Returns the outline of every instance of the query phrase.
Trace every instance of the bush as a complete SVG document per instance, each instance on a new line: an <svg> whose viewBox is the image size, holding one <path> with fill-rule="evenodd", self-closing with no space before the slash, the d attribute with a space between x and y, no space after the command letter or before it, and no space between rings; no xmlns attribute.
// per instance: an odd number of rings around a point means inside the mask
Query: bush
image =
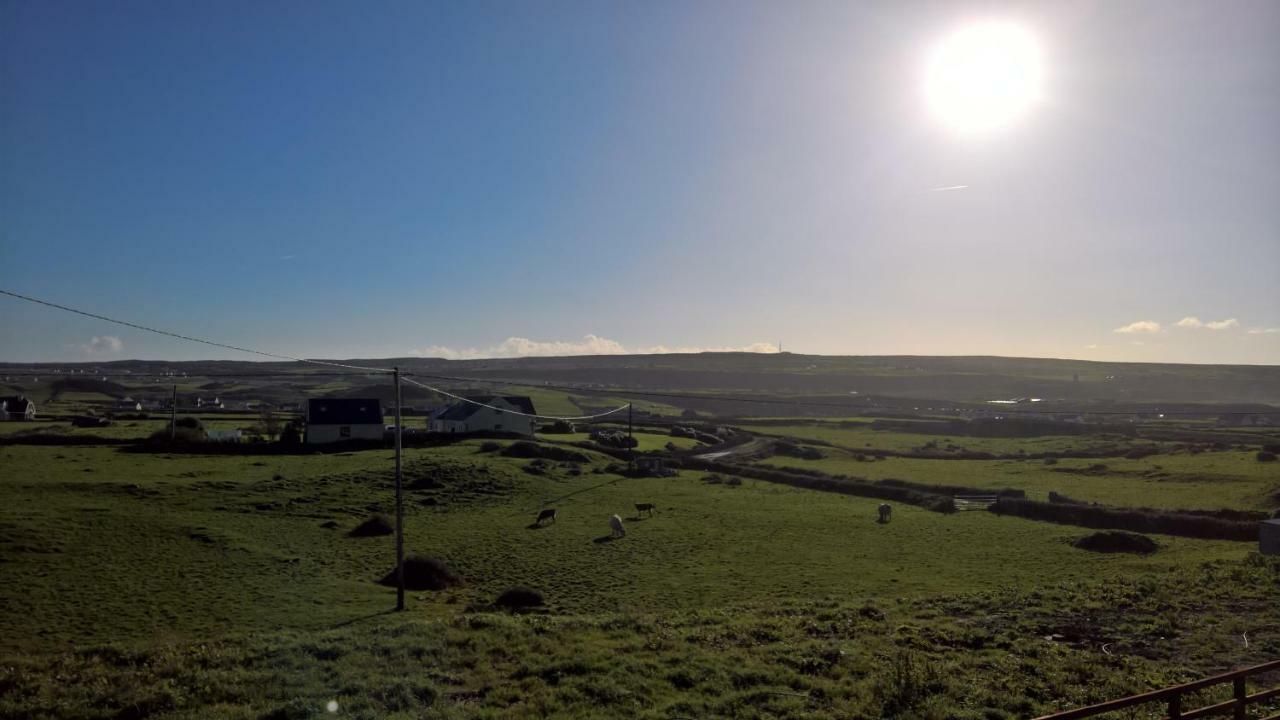
<svg viewBox="0 0 1280 720"><path fill-rule="evenodd" d="M180 421L172 434L172 442L182 444L193 444L204 443L207 438L204 428L195 428L183 426ZM148 443L169 443L171 439L170 429L166 428L152 433L148 438Z"/></svg>
<svg viewBox="0 0 1280 720"><path fill-rule="evenodd" d="M553 446L545 446L529 441L517 441L501 451L502 456L517 458L530 458L550 460L561 462L569 462L584 463L589 462L590 458L581 452Z"/></svg>
<svg viewBox="0 0 1280 720"><path fill-rule="evenodd" d="M502 446L500 443L492 441L486 441L481 443L479 448L479 452L486 453L496 452L501 450Z"/></svg>
<svg viewBox="0 0 1280 720"><path fill-rule="evenodd" d="M1157 543L1144 535L1121 531L1109 530L1091 534L1078 539L1072 543L1074 547L1095 552L1118 553L1152 554L1160 547Z"/></svg>
<svg viewBox="0 0 1280 720"><path fill-rule="evenodd" d="M1243 520L1217 516L1209 511L1167 511L1148 508L1123 508L1092 504L1088 505L1065 502L1054 503L1007 497L1002 497L992 509L998 513L1039 520L1092 528L1126 530L1133 532L1174 535L1206 539L1217 539L1241 541L1256 541L1258 536L1257 520Z"/></svg>
<svg viewBox="0 0 1280 720"><path fill-rule="evenodd" d="M1277 453L1264 450L1257 452L1256 457L1257 461L1262 462L1273 462L1277 460Z"/></svg>
<svg viewBox="0 0 1280 720"><path fill-rule="evenodd" d="M776 454L799 459L814 460L821 459L824 457L823 453L815 448L801 446L791 442L785 441L779 441L775 443L774 449Z"/></svg>
<svg viewBox="0 0 1280 720"><path fill-rule="evenodd" d="M354 537L372 537L389 535L394 533L394 525L391 519L383 514L374 514L362 523L354 528L349 532L349 536Z"/></svg>
<svg viewBox="0 0 1280 720"><path fill-rule="evenodd" d="M409 555L404 561L404 569L405 587L410 590L441 590L461 584L463 580L440 559L428 556ZM398 587L397 570L393 568L390 572L378 581L381 585L389 587Z"/></svg>
<svg viewBox="0 0 1280 720"><path fill-rule="evenodd" d="M526 587L518 586L509 588L501 593L495 601L494 605L510 610L519 610L540 607L545 604L543 596L539 591Z"/></svg>
<svg viewBox="0 0 1280 720"><path fill-rule="evenodd" d="M1046 465L1055 465L1059 462L1057 457L1047 457L1042 461Z"/></svg>

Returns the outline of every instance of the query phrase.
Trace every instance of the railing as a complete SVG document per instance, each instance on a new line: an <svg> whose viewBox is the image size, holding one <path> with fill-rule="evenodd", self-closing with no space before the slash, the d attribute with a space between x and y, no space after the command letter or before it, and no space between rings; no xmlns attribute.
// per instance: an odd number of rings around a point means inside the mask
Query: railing
<svg viewBox="0 0 1280 720"><path fill-rule="evenodd" d="M954 495L953 500L954 507L957 511L976 510L987 510L998 501L998 495Z"/></svg>
<svg viewBox="0 0 1280 720"><path fill-rule="evenodd" d="M1167 702L1167 717L1171 720L1190 720L1210 716L1231 714L1234 720L1248 720L1248 706L1280 697L1280 686L1249 694L1246 685L1246 678L1273 671L1280 672L1280 659L1259 665L1234 671L1192 682L1094 705L1044 716L1036 720L1070 720L1097 716L1106 713L1148 703ZM1188 693L1225 683L1232 683L1233 699L1192 710L1184 710L1182 706L1183 696ZM1262 720L1280 720L1280 713L1266 717Z"/></svg>

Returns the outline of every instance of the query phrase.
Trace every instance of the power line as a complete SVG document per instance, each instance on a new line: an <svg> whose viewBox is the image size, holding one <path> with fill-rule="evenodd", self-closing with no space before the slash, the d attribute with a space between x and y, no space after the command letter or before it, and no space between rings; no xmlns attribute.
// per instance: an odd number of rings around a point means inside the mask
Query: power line
<svg viewBox="0 0 1280 720"><path fill-rule="evenodd" d="M5 290L0 288L0 294L79 315L123 326L174 338L271 358L372 372L393 373L391 368L371 368L318 360L301 358L251 349L199 338L150 327L127 321L121 320Z"/></svg>
<svg viewBox="0 0 1280 720"><path fill-rule="evenodd" d="M576 421L582 421L600 418L619 412L630 407L632 403L627 403L606 412L583 416L567 417L544 415L533 413L525 413L491 405L448 392L410 379L402 375L402 380L411 384L460 401L501 412L518 416L553 420Z"/></svg>
<svg viewBox="0 0 1280 720"><path fill-rule="evenodd" d="M391 368L374 368L296 357L252 349L180 334L106 316L1 289L0 294L79 315L169 337L266 357L304 363L376 373L398 374L398 370ZM562 417L524 413L490 405L404 378L411 384L463 402L520 416L556 420L588 420L612 414L629 407L629 403L604 413L593 415L574 417Z"/></svg>

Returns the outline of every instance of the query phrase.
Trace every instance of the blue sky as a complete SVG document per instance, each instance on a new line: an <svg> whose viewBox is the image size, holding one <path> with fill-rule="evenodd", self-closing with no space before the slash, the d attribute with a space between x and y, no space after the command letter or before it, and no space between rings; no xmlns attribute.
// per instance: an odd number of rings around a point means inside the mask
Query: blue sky
<svg viewBox="0 0 1280 720"><path fill-rule="evenodd" d="M746 347L781 341L789 351L838 354L995 354L1186 362L1280 363L1280 66L1273 41L1280 29L1280 3L889 3L605 2L554 3L0 2L0 260L6 289L222 341L306 356L478 355ZM1008 129L975 137L956 132L930 115L922 102L922 67L931 47L959 25L990 18L1017 22L1040 40L1045 98ZM0 361L233 356L0 298Z"/></svg>

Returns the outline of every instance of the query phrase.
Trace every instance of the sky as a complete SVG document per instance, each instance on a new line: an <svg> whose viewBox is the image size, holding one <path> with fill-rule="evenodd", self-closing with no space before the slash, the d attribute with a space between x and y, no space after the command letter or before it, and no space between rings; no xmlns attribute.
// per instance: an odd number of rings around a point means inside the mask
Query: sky
<svg viewBox="0 0 1280 720"><path fill-rule="evenodd" d="M334 358L407 356L463 357L735 349L833 354L974 354L1197 363L1280 364L1280 2L1212 2L697 2L90 2L0 1L0 288L151 326L282 354ZM1011 23L1035 39L1042 71L1039 99L1004 127L974 134L947 124L924 100L927 60L958 29L986 22ZM251 358L0 297L0 361Z"/></svg>

